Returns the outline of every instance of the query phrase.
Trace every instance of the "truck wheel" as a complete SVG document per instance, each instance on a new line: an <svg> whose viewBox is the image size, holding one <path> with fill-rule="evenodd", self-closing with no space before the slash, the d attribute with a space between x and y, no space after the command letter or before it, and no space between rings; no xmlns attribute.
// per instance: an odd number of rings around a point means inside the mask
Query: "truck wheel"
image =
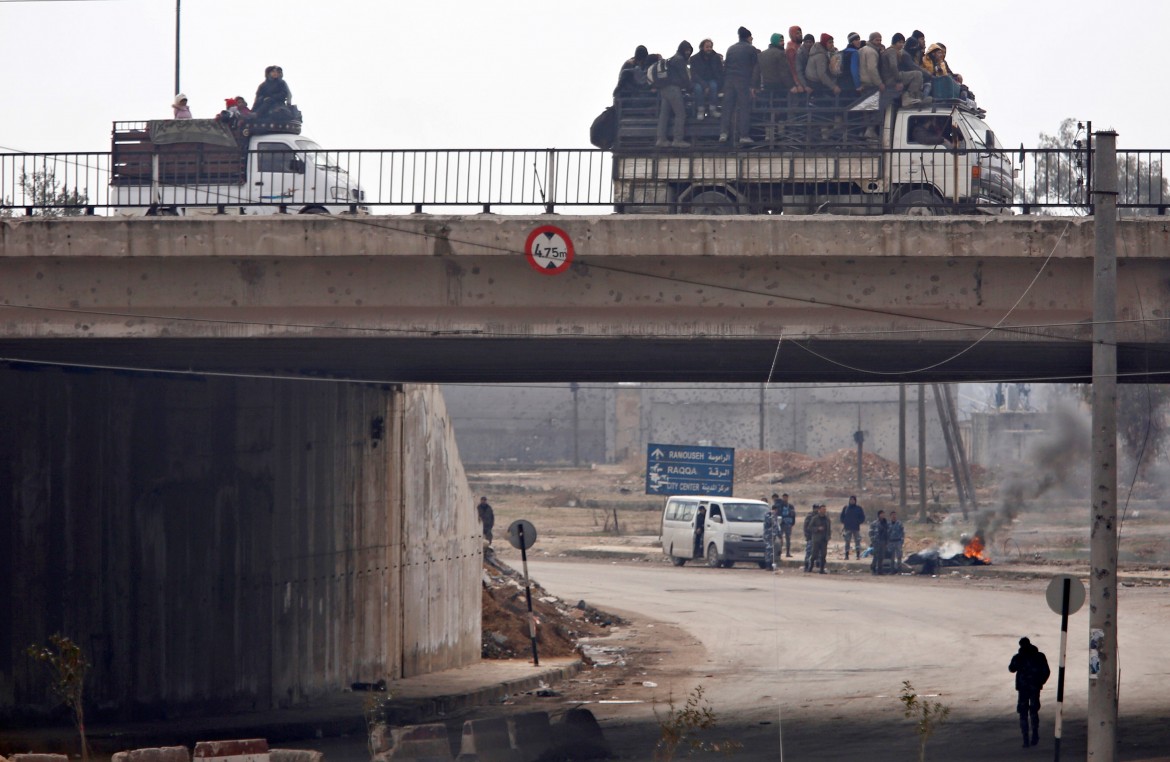
<svg viewBox="0 0 1170 762"><path fill-rule="evenodd" d="M304 208L299 211L299 214L319 214L328 215L329 211L322 206L310 206Z"/></svg>
<svg viewBox="0 0 1170 762"><path fill-rule="evenodd" d="M933 191L922 189L916 189L901 195L895 203L895 213L911 216L939 216L945 214L939 198Z"/></svg>
<svg viewBox="0 0 1170 762"><path fill-rule="evenodd" d="M730 215L738 213L737 199L722 190L705 190L694 195L682 204L684 212L693 214L716 215Z"/></svg>
<svg viewBox="0 0 1170 762"><path fill-rule="evenodd" d="M708 545L706 556L707 565L711 568L719 568L725 565L720 557L715 542Z"/></svg>

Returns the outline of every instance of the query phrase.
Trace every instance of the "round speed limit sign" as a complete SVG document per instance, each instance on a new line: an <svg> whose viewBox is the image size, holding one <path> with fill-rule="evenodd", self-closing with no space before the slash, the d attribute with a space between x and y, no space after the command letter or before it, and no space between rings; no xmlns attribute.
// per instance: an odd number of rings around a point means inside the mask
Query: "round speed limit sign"
<svg viewBox="0 0 1170 762"><path fill-rule="evenodd" d="M567 233L556 226L546 225L537 228L529 234L525 247L525 253L530 265L539 272L546 275L556 275L566 271L571 264L574 254L573 244Z"/></svg>

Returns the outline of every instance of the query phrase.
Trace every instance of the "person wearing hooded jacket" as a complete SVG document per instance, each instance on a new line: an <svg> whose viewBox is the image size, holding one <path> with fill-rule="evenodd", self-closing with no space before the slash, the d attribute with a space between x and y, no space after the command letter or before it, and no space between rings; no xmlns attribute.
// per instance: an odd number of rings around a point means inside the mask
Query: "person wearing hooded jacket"
<svg viewBox="0 0 1170 762"><path fill-rule="evenodd" d="M752 33L747 28L740 26L737 31L739 41L729 48L724 58L724 101L719 142L724 143L728 142L733 121L735 125L739 143L746 145L754 142L750 136L750 119L751 99L753 95L753 84L759 80L758 63L759 51L752 44Z"/></svg>
<svg viewBox="0 0 1170 762"><path fill-rule="evenodd" d="M827 33L822 33L819 40L811 48L806 69L806 80L812 86L814 94L823 94L830 91L835 95L839 95L841 90L830 71L830 54L836 51L833 47L833 37Z"/></svg>
<svg viewBox="0 0 1170 762"><path fill-rule="evenodd" d="M1023 738L1023 746L1037 745L1039 741L1039 725L1040 693L1051 673L1046 657L1026 636L1019 639L1019 650L1012 658L1009 665L1009 671L1015 674L1015 688L1018 694L1017 711ZM1029 720L1031 732L1029 736Z"/></svg>
<svg viewBox="0 0 1170 762"><path fill-rule="evenodd" d="M173 112L173 118L177 120L189 119L193 118L192 113L188 105L188 99L186 95L182 93L178 93L175 97L172 104Z"/></svg>
<svg viewBox="0 0 1170 762"><path fill-rule="evenodd" d="M261 121L267 118L277 109L288 106L291 101L291 90L283 78L283 69L279 66L274 65L265 68L265 80L258 86L252 109L254 121Z"/></svg>
<svg viewBox="0 0 1170 762"><path fill-rule="evenodd" d="M667 62L667 78L665 83L657 86L659 97L659 114L655 148L667 147L667 128L672 126L672 141L669 145L675 148L685 148L691 145L684 140L686 113L682 91L691 89L689 62L693 49L689 41L683 40L679 45L675 54ZM670 124L673 115L673 125Z"/></svg>
<svg viewBox="0 0 1170 762"><path fill-rule="evenodd" d="M785 48L785 55L789 65L796 88L795 92L801 93L807 91L804 81L803 72L798 68L797 61L797 56L803 40L803 32L799 26L794 25L789 27L789 40Z"/></svg>

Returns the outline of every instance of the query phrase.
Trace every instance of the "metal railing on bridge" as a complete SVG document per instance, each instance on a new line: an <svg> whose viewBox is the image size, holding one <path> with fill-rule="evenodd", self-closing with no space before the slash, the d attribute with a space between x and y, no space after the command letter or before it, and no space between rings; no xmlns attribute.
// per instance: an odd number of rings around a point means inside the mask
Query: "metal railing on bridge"
<svg viewBox="0 0 1170 762"><path fill-rule="evenodd" d="M674 149L614 153L595 149L299 150L287 149L239 152L238 174L227 181L221 165L213 172L188 159L181 173L162 156L149 174L129 178L115 153L103 152L61 153L0 153L0 216L209 213L349 212L401 213L445 211L728 213L881 213L923 208L938 213L980 210L1022 213L1091 214L1091 151L1025 147L1004 152L1014 166L1002 173L1000 193L954 206L950 193L966 186L957 176L981 164L983 189L987 190L988 153L972 149L837 150L810 154L760 149L686 151ZM1163 168L1164 150L1118 151L1119 207L1127 215L1164 214L1170 205L1170 184ZM931 185L942 190L928 204L921 195L908 204L886 192L890 185L926 166L923 156L933 156L935 173L957 177L930 178ZM874 186L862 189L853 181L869 177Z"/></svg>

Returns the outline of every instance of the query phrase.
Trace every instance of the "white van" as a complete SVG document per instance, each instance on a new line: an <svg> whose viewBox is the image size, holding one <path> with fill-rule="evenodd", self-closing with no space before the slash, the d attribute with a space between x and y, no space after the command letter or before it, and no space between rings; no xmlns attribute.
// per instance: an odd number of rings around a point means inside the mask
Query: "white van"
<svg viewBox="0 0 1170 762"><path fill-rule="evenodd" d="M672 496L666 499L663 515L661 533L661 544L663 551L675 566L683 566L688 559L706 559L707 565L713 568L733 566L736 561L755 562L763 569L765 565L765 546L763 538L763 520L770 507L768 503L760 500L718 496Z"/></svg>

